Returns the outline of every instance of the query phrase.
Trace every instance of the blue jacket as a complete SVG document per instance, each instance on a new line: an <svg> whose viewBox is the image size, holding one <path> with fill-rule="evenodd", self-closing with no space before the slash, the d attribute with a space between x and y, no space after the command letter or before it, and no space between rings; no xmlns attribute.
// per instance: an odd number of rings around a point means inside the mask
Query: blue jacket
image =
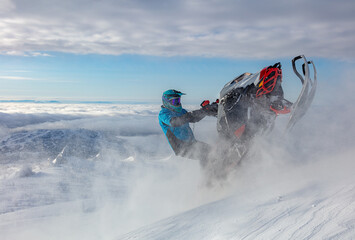
<svg viewBox="0 0 355 240"><path fill-rule="evenodd" d="M161 110L159 114L159 123L164 133L168 138L170 144L171 146L171 139L169 139L169 134L168 132L172 133L177 139L185 142L189 142L196 141L188 122L180 126L177 126L173 127L171 123L171 119L174 117L178 117L182 116L188 112L184 109L183 108L181 112L175 112L168 109L162 106Z"/></svg>
<svg viewBox="0 0 355 240"><path fill-rule="evenodd" d="M206 111L203 109L188 112L184 109L180 112L176 112L168 109L163 106L159 114L159 122L167 138L170 145L174 151L176 155L181 156L185 156L188 151L193 147L194 143L197 142L189 125L190 121L191 123L198 122L206 116Z"/></svg>

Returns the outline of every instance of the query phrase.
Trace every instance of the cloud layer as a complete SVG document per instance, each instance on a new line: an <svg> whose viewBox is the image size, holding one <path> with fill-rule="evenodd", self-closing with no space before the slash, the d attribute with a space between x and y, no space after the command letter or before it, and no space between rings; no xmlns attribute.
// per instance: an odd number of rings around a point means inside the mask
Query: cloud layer
<svg viewBox="0 0 355 240"><path fill-rule="evenodd" d="M0 2L0 36L2 40L0 46L0 54L33 56L45 52L55 51L72 53L125 54L140 54L166 56L174 56L178 55L244 58L267 58L298 55L302 53L313 56L343 58L352 58L355 54L355 47L353 43L355 39L355 4L351 0L331 1L312 1L300 0L289 2L275 0L271 2L226 0L222 2L213 0L203 1L199 0L193 1L146 1L138 0L128 1L122 0L118 1L108 0L103 1L85 0L73 1L8 0Z"/></svg>

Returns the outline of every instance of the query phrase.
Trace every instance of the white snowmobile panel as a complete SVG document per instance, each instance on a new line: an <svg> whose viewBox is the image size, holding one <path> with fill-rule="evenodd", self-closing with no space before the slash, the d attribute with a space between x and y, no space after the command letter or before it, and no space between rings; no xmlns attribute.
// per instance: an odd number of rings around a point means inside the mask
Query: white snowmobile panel
<svg viewBox="0 0 355 240"><path fill-rule="evenodd" d="M253 84L256 86L260 81L260 71L254 74L249 73L245 73L241 75L233 80L227 83L220 92L220 99L221 99L226 95L231 92L235 89L240 88L246 88L244 87L251 85L249 84Z"/></svg>

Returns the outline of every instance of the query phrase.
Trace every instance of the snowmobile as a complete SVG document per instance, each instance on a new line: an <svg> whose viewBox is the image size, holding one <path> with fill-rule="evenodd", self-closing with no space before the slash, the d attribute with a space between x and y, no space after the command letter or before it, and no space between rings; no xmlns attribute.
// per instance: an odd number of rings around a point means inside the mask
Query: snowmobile
<svg viewBox="0 0 355 240"><path fill-rule="evenodd" d="M255 136L264 134L272 130L274 126L276 117L281 114L289 114L289 118L286 130L290 131L297 122L304 116L312 102L317 88L316 69L313 61L308 61L303 54L292 59L292 64L293 70L300 80L302 84L302 88L298 98L294 103L284 98L284 93L282 87L282 74L281 65L279 62L271 66L266 67L257 73L244 73L227 83L220 92L217 119L217 130L220 136L228 142L236 153L239 162L247 153ZM298 70L296 64L299 60L303 61L302 68L302 75ZM313 80L310 76L310 65L313 66Z"/></svg>

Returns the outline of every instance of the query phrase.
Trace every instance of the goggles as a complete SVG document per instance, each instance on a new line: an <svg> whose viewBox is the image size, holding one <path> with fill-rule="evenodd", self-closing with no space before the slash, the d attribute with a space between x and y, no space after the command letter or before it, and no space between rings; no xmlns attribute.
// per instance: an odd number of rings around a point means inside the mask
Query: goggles
<svg viewBox="0 0 355 240"><path fill-rule="evenodd" d="M181 98L180 97L177 97L169 99L169 102L174 106L179 106L181 103Z"/></svg>

